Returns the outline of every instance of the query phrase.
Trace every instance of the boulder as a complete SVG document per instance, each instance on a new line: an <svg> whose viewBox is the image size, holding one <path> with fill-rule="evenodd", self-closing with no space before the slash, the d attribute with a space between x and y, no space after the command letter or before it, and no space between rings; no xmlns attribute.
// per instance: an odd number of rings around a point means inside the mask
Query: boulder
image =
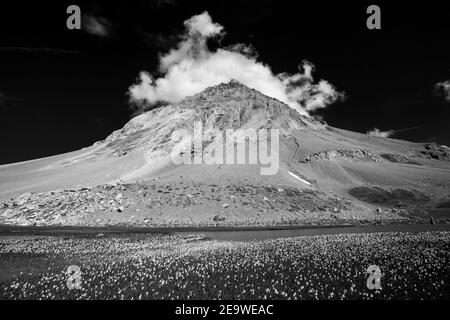
<svg viewBox="0 0 450 320"><path fill-rule="evenodd" d="M31 193L25 193L18 197L15 201L16 204L20 206L24 204L29 201L31 197Z"/></svg>
<svg viewBox="0 0 450 320"><path fill-rule="evenodd" d="M213 217L213 221L220 222L222 222L226 220L226 217L218 215L217 215Z"/></svg>

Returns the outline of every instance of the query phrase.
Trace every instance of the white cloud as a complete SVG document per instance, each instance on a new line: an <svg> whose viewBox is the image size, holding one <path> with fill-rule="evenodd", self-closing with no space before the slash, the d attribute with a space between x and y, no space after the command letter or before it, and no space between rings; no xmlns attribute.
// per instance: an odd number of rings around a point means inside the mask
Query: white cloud
<svg viewBox="0 0 450 320"><path fill-rule="evenodd" d="M381 131L377 128L375 128L372 130L367 132L368 135L377 137L381 137L388 138L393 136L395 132L394 130Z"/></svg>
<svg viewBox="0 0 450 320"><path fill-rule="evenodd" d="M436 94L444 96L444 98L448 101L450 101L450 80L448 80L446 81L440 82L435 85Z"/></svg>
<svg viewBox="0 0 450 320"><path fill-rule="evenodd" d="M223 26L217 23L213 22L209 14L206 11L201 14L192 17L185 21L184 24L189 34L195 36L198 32L202 37L206 37L213 36L219 34L223 31Z"/></svg>
<svg viewBox="0 0 450 320"><path fill-rule="evenodd" d="M104 18L100 17L96 17L92 15L84 15L82 20L83 26L83 30L89 34L101 37L108 37L110 34L110 25L109 21Z"/></svg>
<svg viewBox="0 0 450 320"><path fill-rule="evenodd" d="M160 103L176 103L186 97L200 92L208 87L235 79L247 86L279 100L306 115L308 111L323 108L345 96L336 90L334 86L325 80L315 82L313 78L314 66L311 62L303 61L299 67L299 71L294 74L274 74L269 66L257 60L257 55L252 47L241 44L211 51L207 48L207 40L224 36L224 27L214 22L206 11L202 13L192 17L184 22L186 31L177 47L160 56L159 72L163 75L157 78L145 71L141 72L137 83L131 86L129 90L131 102L139 104L147 104L151 106Z"/></svg>

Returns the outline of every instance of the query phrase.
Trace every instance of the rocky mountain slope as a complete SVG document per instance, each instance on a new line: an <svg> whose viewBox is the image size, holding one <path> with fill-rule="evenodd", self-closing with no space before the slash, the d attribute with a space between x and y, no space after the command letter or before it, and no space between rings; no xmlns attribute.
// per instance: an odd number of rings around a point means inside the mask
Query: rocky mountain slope
<svg viewBox="0 0 450 320"><path fill-rule="evenodd" d="M176 104L157 108L135 117L121 129L91 147L75 152L42 159L0 166L0 223L28 225L105 225L188 226L220 225L233 226L260 226L346 223L358 221L415 220L428 221L432 216L434 220L447 221L450 217L450 149L433 144L422 144L370 136L335 128L300 114L278 100L266 96L235 81L231 81L205 90ZM279 170L275 175L261 175L261 164L174 164L171 153L181 147L188 153L188 157L203 156L212 151L206 145L214 145L213 141L203 141L206 147L199 151L183 140L174 138L174 133L182 129L192 133L194 125L200 122L204 131L212 130L223 133L227 130L250 129L278 129L280 133Z"/></svg>

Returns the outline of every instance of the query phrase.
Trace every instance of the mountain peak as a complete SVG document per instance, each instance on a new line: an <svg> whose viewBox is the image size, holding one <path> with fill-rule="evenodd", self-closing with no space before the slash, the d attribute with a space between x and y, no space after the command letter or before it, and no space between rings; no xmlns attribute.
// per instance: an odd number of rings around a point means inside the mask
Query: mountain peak
<svg viewBox="0 0 450 320"><path fill-rule="evenodd" d="M247 95L254 95L257 93L262 94L257 91L246 86L240 82L232 78L229 82L224 82L214 86L208 87L202 91L186 99L204 99L210 97L216 96L221 97L229 97L229 94Z"/></svg>
<svg viewBox="0 0 450 320"><path fill-rule="evenodd" d="M228 129L251 128L255 130L273 128L281 129L283 133L289 135L292 130L308 128L312 130L324 129L325 125L301 114L286 104L274 98L265 95L255 89L250 88L233 79L228 82L209 87L194 95L185 98L181 102L153 109L132 119L122 128L112 133L104 142L113 143L122 140L116 149L122 154L124 150L130 151L143 146L149 147L149 140L154 150L169 150L174 144L170 137L173 132L180 129L193 128L196 121L201 121L205 129L215 129L223 132Z"/></svg>
<svg viewBox="0 0 450 320"><path fill-rule="evenodd" d="M176 105L177 105L183 108L191 108L198 109L214 107L220 109L228 109L227 106L237 108L235 107L258 108L262 108L277 113L282 110L289 113L295 113L295 118L302 117L297 111L293 109L285 103L275 98L266 95L255 89L249 87L234 79L233 79L228 82L221 83L207 88L200 92L192 96L187 97Z"/></svg>
<svg viewBox="0 0 450 320"><path fill-rule="evenodd" d="M234 79L232 79L228 82L224 82L217 85L218 87L231 88L243 87L252 90L240 82Z"/></svg>
<svg viewBox="0 0 450 320"><path fill-rule="evenodd" d="M254 91L254 89L252 89L238 81L234 79L229 80L231 81L221 83L217 85L206 88L205 91L209 89L223 90L236 89L246 90L250 91Z"/></svg>

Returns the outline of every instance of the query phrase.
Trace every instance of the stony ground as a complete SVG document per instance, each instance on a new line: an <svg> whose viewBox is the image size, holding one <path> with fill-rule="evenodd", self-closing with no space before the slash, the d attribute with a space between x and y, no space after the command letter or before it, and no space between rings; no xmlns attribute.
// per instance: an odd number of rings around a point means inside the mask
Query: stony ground
<svg viewBox="0 0 450 320"><path fill-rule="evenodd" d="M322 220L351 219L351 211L354 207L349 199L336 196L332 197L322 192L311 190L300 190L290 187L263 185L204 184L192 182L183 182L181 178L178 184L162 184L157 182L150 184L112 184L74 190L64 190L45 193L28 193L0 205L0 223L26 225L93 225L168 226L212 226L216 225L237 226L256 226L305 223L309 220Z"/></svg>
<svg viewBox="0 0 450 320"><path fill-rule="evenodd" d="M380 221L421 221L429 223L428 205L433 207L435 220L443 223L450 222L447 202L431 203L428 197L416 190L390 189L375 187L361 187L350 189L348 197L335 195L312 189L301 190L288 186L256 184L208 184L185 180L181 176L178 182L164 183L156 179L149 183L122 184L118 183L97 186L90 188L63 190L41 193L27 193L0 204L0 224L13 225L111 226L180 227L224 226L229 227L259 227L284 225L291 226L316 224L327 225L347 224ZM355 198L376 207L370 211L355 204Z"/></svg>
<svg viewBox="0 0 450 320"><path fill-rule="evenodd" d="M442 146L432 143L430 144L425 144L421 150L413 151L405 155L393 153L382 153L378 154L368 149L359 149L355 148L351 149L332 149L314 153L300 158L298 162L305 163L313 161L326 160L346 159L360 161L385 162L403 163L407 164L422 165L416 161L419 158L433 159L445 161L450 161L450 147Z"/></svg>
<svg viewBox="0 0 450 320"><path fill-rule="evenodd" d="M7 299L273 299L450 299L450 232L426 232L417 234L407 233L382 233L315 236L248 242L222 242L209 240L200 236L156 235L97 237L54 237L2 240L0 244L0 298ZM381 290L369 290L367 286L367 267L377 265L381 270ZM67 267L76 264L81 270L81 289L67 289Z"/></svg>

